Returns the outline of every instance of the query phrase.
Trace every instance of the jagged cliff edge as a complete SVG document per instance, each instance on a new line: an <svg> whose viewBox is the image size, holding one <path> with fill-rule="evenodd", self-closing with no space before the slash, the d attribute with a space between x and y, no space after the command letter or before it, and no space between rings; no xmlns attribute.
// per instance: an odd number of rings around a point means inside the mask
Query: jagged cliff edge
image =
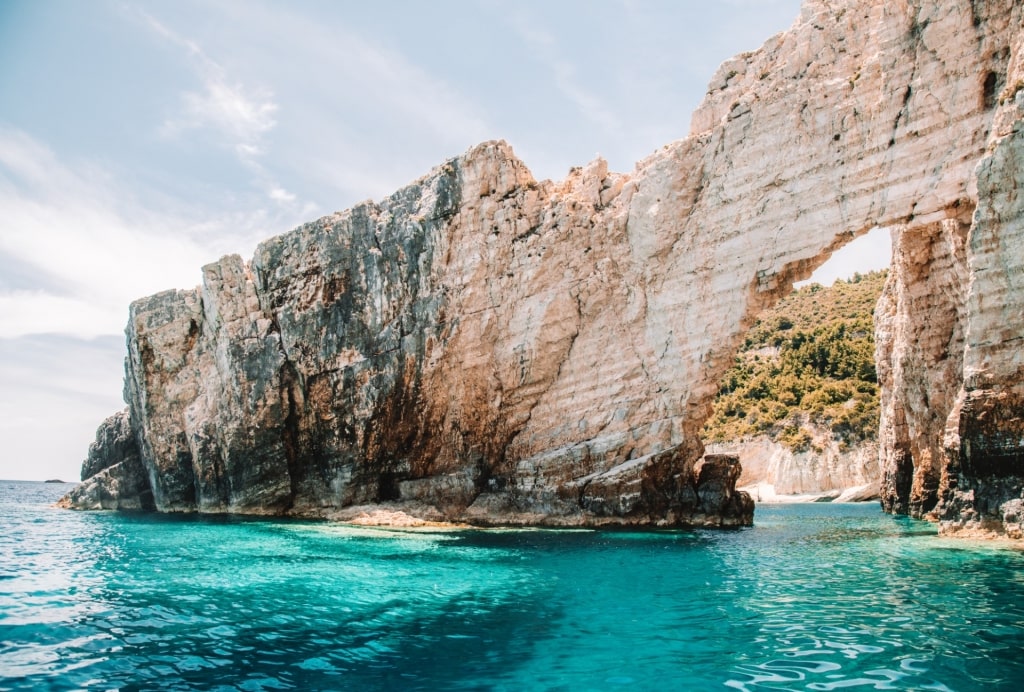
<svg viewBox="0 0 1024 692"><path fill-rule="evenodd" d="M751 499L733 490L739 467L728 457L703 458L698 431L741 334L756 316L847 241L877 225L894 228L894 270L879 309L879 365L883 384L882 463L886 473L883 502L893 511L932 512L949 527L1019 530L1023 439L1019 340L1022 334L1019 169L1022 114L1021 7L1016 2L913 2L887 6L864 2L811 0L791 30L721 65L687 136L641 161L630 175L612 174L599 159L559 183L537 182L504 142L482 144L378 204L367 202L262 243L249 264L230 256L204 268L203 286L144 298L130 306L125 391L129 411L105 423L90 454L92 475L65 502L70 505L351 517L361 506L387 504L419 516L490 523L722 525L750 523ZM935 318L922 321L922 300Z"/></svg>

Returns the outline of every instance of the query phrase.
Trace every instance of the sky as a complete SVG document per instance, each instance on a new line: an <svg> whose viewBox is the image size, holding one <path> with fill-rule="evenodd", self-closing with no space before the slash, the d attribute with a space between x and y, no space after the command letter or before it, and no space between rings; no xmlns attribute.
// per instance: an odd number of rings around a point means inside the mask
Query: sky
<svg viewBox="0 0 1024 692"><path fill-rule="evenodd" d="M231 252L249 258L258 241L366 199L379 199L482 141L505 138L538 178L562 179L570 168L603 155L613 170L629 171L638 160L688 132L690 117L719 63L789 27L799 13L799 0L518 0L363 1L165 0L0 0L0 438L0 479L76 479L97 424L122 407L124 328L130 301L166 289L196 286L202 265ZM814 278L824 282L888 264L889 237L874 235L843 252Z"/></svg>

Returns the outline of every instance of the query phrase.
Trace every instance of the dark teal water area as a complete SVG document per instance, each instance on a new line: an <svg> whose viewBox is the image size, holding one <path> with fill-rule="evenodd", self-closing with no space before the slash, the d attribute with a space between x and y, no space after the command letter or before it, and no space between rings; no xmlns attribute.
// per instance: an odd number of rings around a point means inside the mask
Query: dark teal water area
<svg viewBox="0 0 1024 692"><path fill-rule="evenodd" d="M47 507L65 488L61 486L0 481L0 689L483 690L847 689L1019 690L1024 688L1024 556L1018 551L938 539L930 525L883 515L875 505L802 505L757 508L756 528L729 532L484 531L401 533L306 522L68 512Z"/></svg>

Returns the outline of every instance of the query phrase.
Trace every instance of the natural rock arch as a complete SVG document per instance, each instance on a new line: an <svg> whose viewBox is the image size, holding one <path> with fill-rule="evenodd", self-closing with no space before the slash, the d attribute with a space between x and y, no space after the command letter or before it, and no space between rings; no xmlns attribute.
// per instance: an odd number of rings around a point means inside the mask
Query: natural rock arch
<svg viewBox="0 0 1024 692"><path fill-rule="evenodd" d="M158 509L323 514L368 503L397 502L413 513L485 522L570 523L724 523L748 521L748 502L730 492L735 470L720 459L695 472L702 450L698 432L742 332L756 317L844 243L875 226L898 226L897 258L904 239L964 238L979 200L997 207L998 182L973 175L978 162L1009 139L1016 118L1021 7L1015 2L869 2L809 0L792 29L721 66L687 136L641 161L630 175L611 174L599 159L557 183L536 181L502 141L480 145L378 204L369 202L262 243L249 265L232 256L205 268L201 289L160 294L132 305L126 395L143 465ZM892 361L884 436L887 454L910 458L912 484L924 449L933 450L937 424L922 426L917 446L900 432L914 415L899 396L914 367L897 367L900 339L912 338L905 284L922 284L897 271L888 296L892 335L879 352ZM969 322L970 300L958 273L952 311ZM906 463L897 459L892 492L904 496Z"/></svg>

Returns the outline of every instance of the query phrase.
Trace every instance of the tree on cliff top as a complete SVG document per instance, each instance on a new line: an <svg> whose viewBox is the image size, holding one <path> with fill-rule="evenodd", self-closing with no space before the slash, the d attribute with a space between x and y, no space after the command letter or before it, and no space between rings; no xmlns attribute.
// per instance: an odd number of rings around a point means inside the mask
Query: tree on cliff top
<svg viewBox="0 0 1024 692"><path fill-rule="evenodd" d="M723 442L763 434L797 452L814 447L813 428L829 430L841 448L878 437L879 396L875 366L872 314L883 287L887 271L856 274L848 281L837 281L829 288L814 284L801 288L761 315L747 336L733 366L725 375L704 431L706 441Z"/></svg>

